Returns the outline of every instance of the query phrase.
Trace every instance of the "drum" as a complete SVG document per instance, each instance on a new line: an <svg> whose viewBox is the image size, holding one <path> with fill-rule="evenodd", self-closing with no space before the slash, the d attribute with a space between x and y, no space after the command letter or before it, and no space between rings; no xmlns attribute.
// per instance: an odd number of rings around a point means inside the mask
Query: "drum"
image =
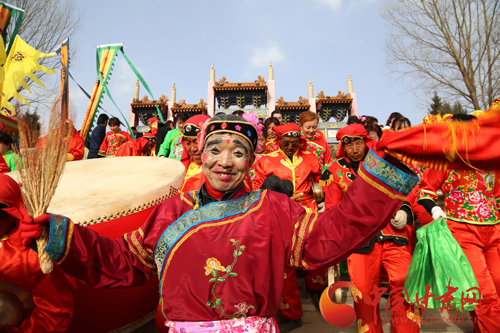
<svg viewBox="0 0 500 333"><path fill-rule="evenodd" d="M183 179L184 167L179 161L173 159L152 157L117 157L76 161L66 164L62 177L47 212L60 214L68 217L76 224L95 230L102 236L118 239L125 233L135 230L143 224L153 209L164 200L175 195ZM158 281L155 277L148 285L121 289L95 289L77 281L77 287L74 298L74 308L73 319L67 332L91 332L130 331L153 319L159 301ZM14 173L9 173L15 179L19 176Z"/></svg>

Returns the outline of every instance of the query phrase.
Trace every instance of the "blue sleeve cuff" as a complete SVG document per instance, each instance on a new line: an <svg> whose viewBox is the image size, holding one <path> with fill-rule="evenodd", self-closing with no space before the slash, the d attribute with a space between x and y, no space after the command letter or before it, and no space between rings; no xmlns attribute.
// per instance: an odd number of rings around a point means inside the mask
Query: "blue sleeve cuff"
<svg viewBox="0 0 500 333"><path fill-rule="evenodd" d="M50 258L55 261L59 261L63 254L66 247L66 242L68 238L68 224L70 223L66 217L59 215L55 215L49 213L51 217L50 225L49 240L44 250L47 252Z"/></svg>
<svg viewBox="0 0 500 333"><path fill-rule="evenodd" d="M383 159L377 155L370 149L363 162L364 168L373 176L394 190L403 194L408 195L418 183L419 179L415 174L407 174Z"/></svg>

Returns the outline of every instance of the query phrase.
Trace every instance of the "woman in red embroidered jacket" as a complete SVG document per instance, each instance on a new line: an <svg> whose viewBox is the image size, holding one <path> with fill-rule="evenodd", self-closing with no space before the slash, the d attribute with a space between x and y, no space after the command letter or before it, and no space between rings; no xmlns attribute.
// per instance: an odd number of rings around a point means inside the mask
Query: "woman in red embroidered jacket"
<svg viewBox="0 0 500 333"><path fill-rule="evenodd" d="M342 202L328 212L319 214L306 209L282 194L270 191L245 191L243 183L251 164L258 137L255 127L235 116L221 115L213 118L207 126L202 158L204 174L207 180L200 189L173 197L158 205L142 227L118 240L101 237L91 230L74 225L67 218L47 214L23 224L23 235L28 243L39 236L40 225L51 222L51 245L46 250L64 271L96 287L123 287L142 284L158 273L160 278L161 308L167 325L176 333L199 324L218 332L222 328L232 331L245 329L249 332L276 332L275 316L280 303L285 266L294 266L309 270L327 267L344 259L383 228L406 194L406 190L416 184L416 176L404 175L397 181L387 177L398 169L381 158L377 159L373 171L361 166L358 179L352 183ZM386 175L377 173L383 168ZM373 203L368 198L377 198Z"/></svg>
<svg viewBox="0 0 500 333"><path fill-rule="evenodd" d="M106 157L114 157L118 151L121 145L131 140L132 140L130 134L120 129L120 125L121 123L119 119L115 117L109 119L108 124L111 131L107 132L99 150L98 156L99 155Z"/></svg>
<svg viewBox="0 0 500 333"><path fill-rule="evenodd" d="M299 118L299 122L302 134L307 140L308 145L306 149L313 152L316 156L318 158L321 170L327 165L333 162L330 149L326 140L322 132L317 130L318 128L319 116L314 112L309 111L305 111L301 113Z"/></svg>
<svg viewBox="0 0 500 333"><path fill-rule="evenodd" d="M500 257L499 253L500 243L500 176L498 171L476 170L450 170L440 171L427 169L423 174L418 195L418 201L435 219L442 217L447 219L447 224L453 236L460 245L471 265L481 290L482 298L479 310L471 312L471 316L478 318L474 321L475 331L482 332L493 332L498 331L499 324L497 318L500 318ZM444 201L444 211L436 204L438 196L437 191L442 190ZM467 120L475 118L472 116L465 116L455 115L453 119Z"/></svg>

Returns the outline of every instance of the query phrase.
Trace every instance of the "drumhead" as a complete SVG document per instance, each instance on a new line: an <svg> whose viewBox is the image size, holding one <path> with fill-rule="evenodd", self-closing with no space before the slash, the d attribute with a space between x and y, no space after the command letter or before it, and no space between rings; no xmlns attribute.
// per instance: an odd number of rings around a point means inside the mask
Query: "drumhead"
<svg viewBox="0 0 500 333"><path fill-rule="evenodd" d="M185 168L182 163L174 159L153 157L116 157L112 158L101 158L77 161L66 163L63 174L47 211L69 217L75 224L90 225L111 220L132 214L151 207L176 194L182 181ZM18 181L18 172L8 173Z"/></svg>

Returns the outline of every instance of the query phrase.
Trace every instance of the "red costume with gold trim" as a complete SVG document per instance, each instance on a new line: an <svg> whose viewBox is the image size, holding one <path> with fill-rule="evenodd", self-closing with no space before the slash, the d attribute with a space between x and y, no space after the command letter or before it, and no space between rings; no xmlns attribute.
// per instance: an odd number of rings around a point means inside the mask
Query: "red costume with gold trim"
<svg viewBox="0 0 500 333"><path fill-rule="evenodd" d="M352 183L341 204L325 213L318 213L305 209L282 194L270 191L246 192L243 185L232 193L223 193L231 197L227 200L204 203L203 199L208 194L194 191L168 199L157 206L142 227L118 240L101 237L90 229L72 225L70 220L53 215L50 223L51 239L47 251L65 272L95 287L123 287L143 284L159 273L162 314L171 321L210 321L250 316L273 317L278 310L282 292L285 266L293 266L308 270L328 267L344 259L354 250L373 237L376 232L383 227L403 198L405 189L415 186L417 179L411 176L383 181L387 175L396 172L396 168L380 159L377 169L369 170L361 166L359 179ZM358 201L379 198L369 205L359 206ZM386 176L378 173L382 166ZM360 221L359 212L363 217Z"/></svg>
<svg viewBox="0 0 500 333"><path fill-rule="evenodd" d="M85 147L85 143L83 139L78 132L74 126L73 127L72 131L73 130L68 151L68 161L72 161L81 160L84 158Z"/></svg>
<svg viewBox="0 0 500 333"><path fill-rule="evenodd" d="M23 332L27 333L46 332L65 332L71 321L73 313L73 297L76 286L74 278L68 278L57 265L49 275L42 274L37 253L25 247L22 243L17 225L6 235L0 238L0 280L19 287L25 292L30 293L35 305L30 315L25 318L19 327L12 327L8 328L0 326L0 332ZM20 221L28 215L22 206L22 200L19 187L13 179L5 175L0 175L0 203L6 205L0 208Z"/></svg>
<svg viewBox="0 0 500 333"><path fill-rule="evenodd" d="M195 190L199 190L202 184L207 180L202 172L202 165L198 165L196 162L192 162L187 169L180 187L178 191L180 193L184 193Z"/></svg>
<svg viewBox="0 0 500 333"><path fill-rule="evenodd" d="M292 181L294 190L293 194L304 193L304 196L296 200L297 203L314 211L318 208L312 191L311 180L318 183L321 171L316 155L312 151L299 149L294 155L292 161L280 148L277 151L261 156L255 166L255 174L252 185L254 190L259 189L266 178L272 175L278 176L281 180L288 180ZM282 301L280 305L281 315L283 319L299 320L302 315L302 310L297 281L297 275L294 267L288 267L285 269L284 280L285 278ZM306 283L309 289L314 290L322 290L326 285L327 268L319 270L309 271L306 277ZM293 131L300 133L300 128L294 124L287 124L285 125L277 126L273 128L280 138L288 132ZM301 141L305 143L305 138L301 136Z"/></svg>
<svg viewBox="0 0 500 333"><path fill-rule="evenodd" d="M372 239L347 259L348 269L352 284L360 291L363 297L354 299L354 307L359 326L366 327L369 331L382 332L382 325L378 305L378 303L374 312L374 306L367 301L371 297L367 294L373 291L374 286L378 286L381 279L381 267L385 268L388 274L390 290L396 290L403 287L408 269L411 261L412 248L411 244L413 223L411 206L406 201L400 209L404 209L412 223L398 230L390 222ZM321 178L320 183L323 187L325 195L325 211L329 211L341 203L350 186L357 177L358 168L353 169L353 165L345 155L344 150L339 146L339 159L327 168ZM393 321L391 325L391 332L419 332L419 325L411 321L417 314L411 309L409 304L405 302L402 308L392 312ZM347 137L347 143L351 139L364 139L368 146L372 146L373 142L368 136L363 126L359 124L352 124L340 130L337 134L337 139L342 142ZM374 165L378 162L373 159L373 155L368 154L360 165ZM367 204L360 201L359 206Z"/></svg>
<svg viewBox="0 0 500 333"><path fill-rule="evenodd" d="M106 157L114 157L118 151L121 145L131 140L132 140L130 134L124 131L118 132L120 133L115 133L111 131L108 131L99 149L99 155Z"/></svg>
<svg viewBox="0 0 500 333"><path fill-rule="evenodd" d="M493 332L498 331L498 318L500 318L500 226L500 176L498 171L466 170L454 170L440 171L427 169L424 173L419 188L418 202L427 207L436 205L438 189L442 191L444 200L444 210L448 219L447 224L453 236L461 246L472 267L483 296L479 310L471 313L472 317L478 317L474 324L477 332Z"/></svg>
<svg viewBox="0 0 500 333"><path fill-rule="evenodd" d="M321 170L327 165L333 163L333 159L332 158L330 149L326 140L323 133L317 130L313 139L307 139L307 146L306 151L312 151L316 156L318 158Z"/></svg>

